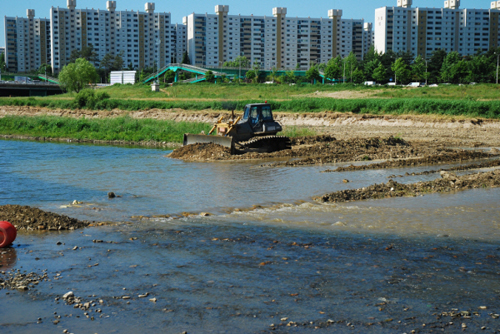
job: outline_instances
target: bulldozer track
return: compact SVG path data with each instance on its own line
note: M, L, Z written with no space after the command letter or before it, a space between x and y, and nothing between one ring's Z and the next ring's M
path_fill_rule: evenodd
M264 152L269 153L282 150L289 149L291 148L291 142L289 138L285 136L264 136L260 137L255 137L247 141L238 143L241 149L248 151Z

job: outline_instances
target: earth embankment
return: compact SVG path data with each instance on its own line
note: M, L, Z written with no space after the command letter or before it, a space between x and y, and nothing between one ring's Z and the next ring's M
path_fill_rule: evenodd
M416 115L375 115L329 112L312 112L308 113L276 112L274 117L285 127L305 127L310 128L320 134L330 134L340 139L382 137L397 136L412 141L416 140L431 143L441 143L451 146L466 146L470 147L485 146L500 146L500 120L459 117ZM179 109L165 110L156 109L136 111L110 110L98 111L81 109L67 110L19 106L0 106L0 117L11 116L41 116L45 115L80 118L80 117L93 118L120 117L127 115L133 118L142 119L147 118L152 119L194 122L215 123L220 116L229 117L231 113L211 110L199 111L187 111Z

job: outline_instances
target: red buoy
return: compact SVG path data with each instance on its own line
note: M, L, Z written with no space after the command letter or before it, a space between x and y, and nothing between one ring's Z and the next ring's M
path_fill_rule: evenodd
M10 245L13 243L17 236L17 231L15 227L10 223L6 221L0 221L0 248L2 248Z

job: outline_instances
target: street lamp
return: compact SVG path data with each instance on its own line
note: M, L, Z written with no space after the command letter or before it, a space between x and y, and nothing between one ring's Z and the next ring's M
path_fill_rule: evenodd
M346 63L344 59L344 65L343 78L343 82L345 85L345 75Z
M157 60L157 72L156 81L158 85L159 83L159 78L160 60L160 50L161 40L159 39L157 39L155 44L157 45L157 53L158 51Z
M424 59L426 64L426 69L425 82L426 88L428 84L428 60L426 59Z
M498 86L499 80L499 65L500 57L500 53L496 52L493 54L497 55L497 64L496 79L496 83Z

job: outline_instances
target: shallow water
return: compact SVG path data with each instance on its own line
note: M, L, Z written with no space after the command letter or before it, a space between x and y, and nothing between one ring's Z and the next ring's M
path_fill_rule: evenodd
M19 233L15 247L0 251L0 270L47 271L51 280L27 292L0 290L0 327L3 333L54 333L66 329L74 333L129 333L161 331L171 333L218 333L295 332L376 333L433 332L462 333L462 323L466 323L469 332L478 332L483 325L490 332L500 329L500 319L493 319L490 314L500 313L500 280L499 189L481 189L449 194L437 194L420 197L323 205L313 203L310 196L389 181L387 176L447 167L440 166L341 173L319 173L333 165L295 168L261 168L259 162L187 163L166 158L167 150L11 141L0 141L0 203L29 205L83 219L132 223L60 233ZM71 290L88 301L102 299L104 305L92 307L93 322L81 311L54 299ZM183 212L212 212L214 216L177 219L132 220L130 216L172 214ZM470 320L437 315L455 309L477 312ZM413 182L435 179L437 175L403 177L397 182ZM248 212L225 213L257 204L265 207ZM106 197L109 190L124 197L111 200ZM80 207L67 206L74 200L83 201ZM60 323L53 324L56 315L61 315ZM291 321L298 323L297 327L285 325ZM147 292L149 296L143 299L137 296Z

